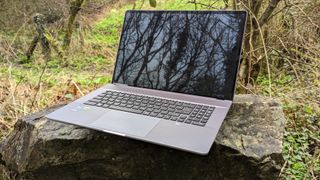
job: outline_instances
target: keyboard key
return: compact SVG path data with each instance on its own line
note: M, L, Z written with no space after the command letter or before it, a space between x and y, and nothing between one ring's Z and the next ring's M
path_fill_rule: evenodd
M175 121L179 120L178 119L178 117L171 117L170 120Z
M201 119L197 118L193 118L192 121L196 122L200 122Z
M178 122L184 122L185 119L180 119L179 117Z
M173 108L168 108L169 113L170 112L174 112L176 110Z
M100 94L102 95L98 95L97 97L102 98L106 95L104 94Z
M189 120L186 120L185 123L187 124L189 124L193 121Z
M141 110L145 110L148 108L145 107L143 107L139 106L139 109ZM150 109L151 110L150 108L147 109Z
M161 110L168 110L168 108L167 107L163 107L162 105Z
M191 111L188 111L182 110L182 112L180 113L188 115L191 114Z
M131 104L127 104L126 107L131 108L134 106Z
M161 114L165 114L166 115L170 113L167 111L161 111Z
M174 112L170 112L167 114L173 116L178 117L180 114Z
M171 101L171 100L167 103L170 105L174 105L175 103L175 101Z
M97 102L86 101L88 102L83 103L87 105L92 105L92 106L97 104L95 103Z
M97 102L96 106L100 107L104 105L102 103L98 103Z
M208 120L210 118L206 116L202 118L204 119L202 120Z
M104 108L108 108L110 106L107 104L103 104L102 108L103 107Z
M164 107L168 108L169 105L167 104L162 104L162 107Z
M159 114L156 112L152 112L151 111L150 116L155 117Z
M154 110L151 108L148 108L145 110L150 112Z
M145 115L149 115L151 113L149 111L145 111L141 114Z
M181 114L180 119L186 119L188 117L186 115L182 115Z
M109 107L111 109L123 111L133 113L141 114L142 112L142 110L137 110L129 108L116 106L112 105Z
M164 115L159 113L157 116L159 118L163 118L164 116Z
M178 110L182 110L184 108L181 106L177 106L176 109Z
M192 122L193 125L201 126L205 126L205 123L197 122Z
M214 112L209 110L207 112L208 114L212 114Z
M198 105L197 104L196 109L201 109L202 107L202 105Z
M176 106L174 105L169 105L169 107L167 108L175 109Z

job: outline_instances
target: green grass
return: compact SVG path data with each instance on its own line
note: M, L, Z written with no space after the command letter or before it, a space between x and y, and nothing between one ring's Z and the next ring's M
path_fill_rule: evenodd
M92 31L92 34L89 35L89 41L100 44L101 45L112 47L114 48L118 46L119 38L120 34L120 30L122 26L123 22L124 16L125 11L132 8L132 5L127 5L119 9L112 9L110 13L109 11L108 17L97 23L94 27Z

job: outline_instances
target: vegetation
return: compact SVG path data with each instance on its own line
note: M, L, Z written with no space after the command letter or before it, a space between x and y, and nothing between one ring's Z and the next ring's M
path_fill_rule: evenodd
M297 0L260 1L250 0L245 1L239 0L194 0L190 1L184 0L151 0L150 2L142 0L136 1L97 1L81 1L83 5L75 21L75 27L70 35L71 41L65 39L65 29L63 25L68 23L68 16L64 15L53 23L45 25L49 41L62 47L64 41L71 44L62 57L54 50L48 60L44 55L39 45L35 50L32 58L28 61L25 53L36 34L32 23L28 19L17 28L15 22L10 30L10 24L0 32L0 137L4 136L12 129L15 122L19 117L52 105L71 101L102 85L110 82L116 54L121 27L125 11L129 9L155 9L176 9L198 10L205 9L246 9L250 15L245 43L240 81L237 86L238 93L248 93L273 97L282 102L287 121L283 147L285 159L285 163L280 178L285 179L316 179L320 177L320 57L320 17L320 0L301 1ZM263 17L273 1L274 8L267 18ZM68 8L62 8L62 12L56 14L68 14ZM6 23L4 19L0 19L0 25ZM263 24L258 20L265 19Z

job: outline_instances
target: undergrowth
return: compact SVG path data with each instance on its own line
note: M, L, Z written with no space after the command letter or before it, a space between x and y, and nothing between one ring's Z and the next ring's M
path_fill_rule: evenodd
M53 54L48 64L45 72L38 87L40 73L44 67L45 61L41 54L41 48L37 50L31 62L24 62L24 52L31 40L32 28L22 31L17 34L0 32L0 131L0 137L5 135L12 129L14 124L19 117L55 104L69 102L105 84L110 83L119 40L120 33L125 11L129 9L151 9L147 2L142 0L135 3L129 3L120 7L113 8L105 13L105 17L91 24L91 28L75 30L67 60L69 65L66 67L62 66L62 60ZM289 65L282 69L272 68L272 91L273 97L278 99L282 102L285 115L287 120L286 131L284 136L283 151L285 162L281 175L282 179L311 179L319 176L320 168L320 119L320 106L319 65L314 61L315 68L306 71L310 65L299 72L301 76L297 77L293 70L288 70ZM209 8L189 3L185 0L158 1L157 9L185 10L204 9ZM256 83L250 92L254 94L269 96L269 80L267 74L261 73ZM223 8L223 1L211 5L217 9ZM205 0L196 2L210 3L211 1Z

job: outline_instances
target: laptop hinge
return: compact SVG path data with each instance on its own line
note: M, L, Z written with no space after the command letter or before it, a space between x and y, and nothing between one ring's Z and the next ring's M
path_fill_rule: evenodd
M120 86L129 86L126 84L116 83L112 83L113 85Z

